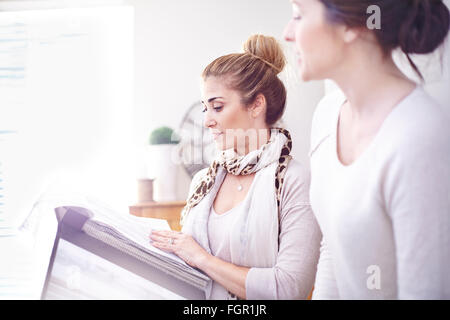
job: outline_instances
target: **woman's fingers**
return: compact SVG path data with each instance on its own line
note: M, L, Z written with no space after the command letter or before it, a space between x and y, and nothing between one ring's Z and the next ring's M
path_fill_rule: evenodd
M166 230L152 230L150 235L154 235L171 238L178 238L183 234L180 232Z
M159 231L152 231L150 238L154 241L150 243L155 247L164 251L173 253L177 255L188 264L195 267L199 264L195 261L201 261L203 257L207 254L206 252L190 235L179 232L173 231L157 230Z
M174 251L174 248L170 244L162 242L153 242L152 245L160 249L165 251L172 252Z
M168 252L174 252L175 248L174 246L175 244L175 239L172 237L163 236L159 236L155 234L152 232L152 234L150 234L150 239L154 241L150 244L153 245L153 246Z
M184 234L180 232L175 231L159 230L152 230L149 236L151 240L154 241L150 243L154 246L165 251L171 252L175 252L177 248L176 245L181 241L183 241Z
M150 238L154 241L164 243L169 243L172 241L169 239L173 239L173 238L161 236L156 235L152 234L151 233Z

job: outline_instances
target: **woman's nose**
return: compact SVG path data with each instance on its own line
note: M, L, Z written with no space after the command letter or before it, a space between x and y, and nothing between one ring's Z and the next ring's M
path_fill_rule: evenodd
M204 121L204 125L207 129L208 128L215 126L217 122L210 116L208 111L206 111Z
M294 41L294 35L292 26L292 22L289 22L286 26L283 32L283 36L285 40L286 41L290 42Z

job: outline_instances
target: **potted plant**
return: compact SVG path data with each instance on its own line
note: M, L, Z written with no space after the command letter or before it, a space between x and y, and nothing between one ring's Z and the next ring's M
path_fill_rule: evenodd
M151 133L149 138L148 159L148 177L154 180L153 193L154 191L153 197L155 201L175 201L176 199L177 164L173 157L176 152L175 148L180 141L179 137L175 134L174 130L166 126L165 126L154 129Z

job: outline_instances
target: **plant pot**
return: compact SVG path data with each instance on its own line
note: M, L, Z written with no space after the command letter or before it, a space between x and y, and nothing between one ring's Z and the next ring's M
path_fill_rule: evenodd
M147 168L148 179L154 179L153 184L153 197L154 201L176 201L177 199L176 185L177 181L177 163L172 159L177 145L173 144L162 144L160 145L151 145L148 147L147 160L148 167Z

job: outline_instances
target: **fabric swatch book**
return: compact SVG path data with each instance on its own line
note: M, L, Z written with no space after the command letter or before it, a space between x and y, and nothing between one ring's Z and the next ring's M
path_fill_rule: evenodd
M165 220L145 218L117 212L96 202L91 201L85 205L57 206L55 210L58 220L61 221L65 215L77 215L81 221L81 230L91 237L99 240L139 260L187 283L201 290L205 290L209 282L211 281L209 277L199 270L190 266L174 254L163 251L151 245L149 236L152 229L167 230L171 229Z

